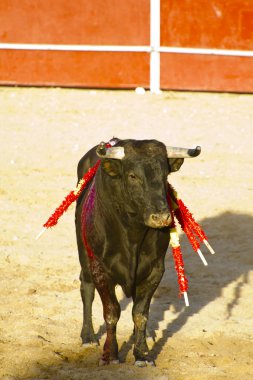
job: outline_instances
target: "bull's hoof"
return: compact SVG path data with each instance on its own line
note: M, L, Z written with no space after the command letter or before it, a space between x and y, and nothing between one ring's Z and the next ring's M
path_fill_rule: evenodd
M94 333L93 328L89 327L91 328L83 328L80 335L82 341L82 345L85 347L90 347L95 345L95 346L99 345L99 341L96 334Z
M134 365L141 368L142 367L152 366L155 366L155 362L154 361L142 360L136 360L134 364L136 364Z
M111 364L120 364L120 361L117 359L113 359L115 360L111 360L110 363Z
M85 348L94 348L99 346L99 342L97 341L91 341L93 342L82 343L82 347Z
M81 334L82 344L83 347L87 347L88 348L92 347L99 346L99 340L97 339L95 334L91 333L87 334Z
M104 360L102 357L99 361L99 366L102 366L112 364L118 364L120 363L118 359L108 360L110 361Z

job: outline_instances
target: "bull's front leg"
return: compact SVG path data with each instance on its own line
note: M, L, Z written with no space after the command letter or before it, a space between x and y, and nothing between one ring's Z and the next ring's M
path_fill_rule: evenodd
M132 312L135 329L135 340L134 347L135 365L142 367L148 365L154 365L154 360L149 356L149 351L146 340L146 330L149 313L150 302L155 291L160 282L164 272L164 265L162 257L157 263L148 277L140 284L136 288L136 293L134 299L134 303Z
M119 363L118 356L118 345L116 335L116 331L117 323L119 319L121 310L120 311L120 306L115 293L115 286L111 282L105 273L100 262L96 258L92 259L90 264L93 277L96 288L100 296L103 306L103 312L104 318L106 325L106 331L107 335L103 350L103 355L99 363L101 365L108 364L112 363L115 364Z
M92 281L86 281L84 277L85 277L83 271L81 271L80 278L81 284L80 289L83 305L83 324L82 328L81 335L83 346L88 346L91 344L98 344L98 341L96 336L95 335L92 320L92 305L94 298L95 287Z
M92 320L92 305L94 298L95 287L93 281L91 273L89 267L89 263L87 253L84 246L81 236L80 217L81 207L77 207L76 212L76 233L78 249L80 263L82 268L80 275L80 291L83 304L83 324L81 334L82 342L85 347L91 344L98 344L97 338L95 335Z

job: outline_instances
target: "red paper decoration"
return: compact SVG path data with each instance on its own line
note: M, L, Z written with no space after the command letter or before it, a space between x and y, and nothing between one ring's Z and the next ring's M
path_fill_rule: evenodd
M178 281L179 286L181 294L180 295L187 291L188 289L188 281L185 275L184 270L184 264L181 249L180 245L172 248L172 251L175 264L175 269L177 273Z
M76 201L82 192L94 176L100 164L100 159L93 167L88 170L88 171L79 182L76 188L69 193L65 198L61 204L54 212L43 226L45 228L53 227L53 226L57 224L58 221L61 216L69 207L74 201Z

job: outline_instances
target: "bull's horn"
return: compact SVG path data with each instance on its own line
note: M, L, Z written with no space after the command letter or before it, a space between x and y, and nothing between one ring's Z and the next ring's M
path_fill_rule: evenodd
M96 150L97 155L102 158L109 158L118 159L122 159L125 157L124 148L125 147L111 147L107 148L105 143L100 143Z
M173 147L167 146L166 149L168 158L186 158L195 157L199 155L201 151L201 147L200 146L196 146L198 147L192 149L177 147Z

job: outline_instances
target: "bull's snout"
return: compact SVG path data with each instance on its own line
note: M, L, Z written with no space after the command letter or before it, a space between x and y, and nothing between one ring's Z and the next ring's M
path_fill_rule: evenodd
M172 221L171 214L168 212L163 212L159 213L154 213L149 216L145 224L150 227L155 228L161 228L166 227L171 225Z

